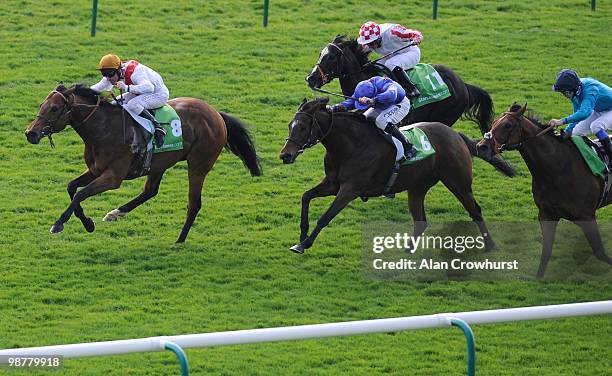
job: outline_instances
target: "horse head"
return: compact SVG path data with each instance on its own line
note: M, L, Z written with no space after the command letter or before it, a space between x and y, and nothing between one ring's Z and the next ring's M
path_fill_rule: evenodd
M513 150L519 147L525 139L523 128L524 124L528 120L524 115L527 110L527 104L522 106L515 103L498 118L493 123L490 131L484 134L484 138L477 144L478 154L485 157L490 157L495 154L499 154L506 150Z
M37 116L27 128L25 131L25 135L28 141L33 144L38 144L41 138L46 137L51 138L52 133L57 133L63 130L70 123L73 99L74 98L70 98L72 88L67 88L62 83L48 94L40 106Z
M369 52L365 50L354 40L348 39L344 36L338 35L322 49L319 55L319 59L312 69L310 74L305 78L310 88L319 88L330 82L335 78L344 78L351 75L362 72L362 65L367 63Z
M280 159L286 164L290 164L294 162L298 155L302 153L305 149L315 145L319 140L325 136L315 114L320 111L327 111L327 104L330 98L318 98L311 101L303 100L293 118L288 124L289 134L286 140L285 144L280 153Z

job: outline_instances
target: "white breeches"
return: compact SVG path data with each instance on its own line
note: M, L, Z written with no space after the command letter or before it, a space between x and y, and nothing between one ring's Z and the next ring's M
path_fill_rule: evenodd
M595 134L601 130L612 130L612 111L596 112L594 111L589 117L577 123L572 132L573 135L585 136L590 133Z
M137 95L132 93L124 93L123 97L125 101L125 107L130 110L139 115L144 109L152 109L164 106L169 100L169 95L168 91L161 90L163 91L157 92Z
M375 123L378 128L384 131L388 123L398 124L402 121L404 117L408 114L411 106L409 99L406 96L400 103L389 107L383 110L382 109L372 108L368 109L364 114L368 120L375 120Z
M392 71L396 66L401 67L404 71L413 68L420 60L421 54L420 50L418 46L412 46L398 54L382 60L381 62L388 68Z

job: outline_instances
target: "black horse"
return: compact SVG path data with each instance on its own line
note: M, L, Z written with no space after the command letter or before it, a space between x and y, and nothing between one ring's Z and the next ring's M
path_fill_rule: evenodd
M351 201L358 197L375 197L381 195L390 176L396 153L395 148L382 137L379 130L359 113L330 113L326 108L328 98L304 101L289 124L289 136L279 156L285 164L292 163L302 151L320 141L327 150L325 157L325 177L318 185L302 194L302 202L300 243L290 248L295 252L302 253L312 245L320 231ZM414 221L414 237L421 235L427 226L424 205L424 198L429 189L440 180L454 194L477 224L485 239L485 248L490 251L495 245L484 222L480 208L472 194L472 156L476 156L476 142L438 122L416 124L425 132L436 152L433 156L412 165L403 166L391 191L395 193L405 191L409 192L409 208ZM331 206L318 221L315 229L308 235L309 226L308 211L312 198L336 195ZM508 176L514 176L514 170L501 159L494 158L487 161Z
M538 216L543 237L542 252L537 277L542 278L552 253L552 247L558 222L562 218L573 222L582 229L596 257L612 265L612 259L605 254L596 220L596 209L612 203L612 196L608 195L604 202L599 202L604 182L592 174L575 146L569 141L564 142L560 140L534 117L525 114L527 107L514 104L494 122L491 131L478 145L478 152L488 158L505 150L518 150L532 174L532 191L534 200L539 210Z
M404 120L404 124L409 124L417 122L440 122L450 126L460 119L462 115L478 124L483 134L489 130L494 115L492 99L488 93L480 87L466 83L454 72L449 68L442 65L433 65L450 90L451 96L441 101L425 105L416 109L411 109L409 114ZM343 94L348 96L352 95L357 84L361 81L379 74L380 66L377 64L367 65L369 52L365 51L355 40L341 36L337 37L321 51L319 59L306 79L308 85L312 88L320 88L335 78L339 78Z

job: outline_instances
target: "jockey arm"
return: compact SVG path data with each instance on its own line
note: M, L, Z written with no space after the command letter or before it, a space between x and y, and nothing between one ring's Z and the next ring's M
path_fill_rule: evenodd
M134 71L131 77L132 84L129 85L129 92L136 94L146 94L155 92L155 87L147 77L144 71L138 67Z
M355 102L353 99L349 98L344 101L337 104L333 106L332 107L333 110L336 111L343 109L349 110L355 108Z
M580 103L575 97L572 101L574 113L562 119L563 122L569 124L565 129L565 132L571 132L577 123L589 117L593 113L598 92L598 88L593 88L587 92L584 93L584 97Z
M95 91L99 93L109 90L113 87L113 84L105 77L103 77L98 83L91 86L90 88Z
M412 43L416 45L420 44L422 42L423 36L421 32L415 29L409 29L405 27L398 24L390 30L393 37L398 39L405 43Z

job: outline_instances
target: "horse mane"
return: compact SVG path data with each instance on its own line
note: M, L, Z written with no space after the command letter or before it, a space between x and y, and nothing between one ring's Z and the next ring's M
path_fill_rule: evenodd
M349 38L345 35L337 35L332 42L340 47L340 48L349 47L352 52L353 52L359 63L362 66L369 61L368 57L371 51L365 51L358 43L356 39Z
M100 95L98 92L83 84L79 83L72 86L68 88L63 84L58 85L55 90L63 93L68 90L73 89L73 92L83 98L93 103L97 103L99 97L100 99L100 105L112 105L105 97Z
M542 123L540 115L535 112L529 108L527 108L527 111L523 115L533 123L541 129L545 129L549 126L547 125ZM518 112L522 107L522 105L521 105L516 102L514 102L511 106L508 112Z

